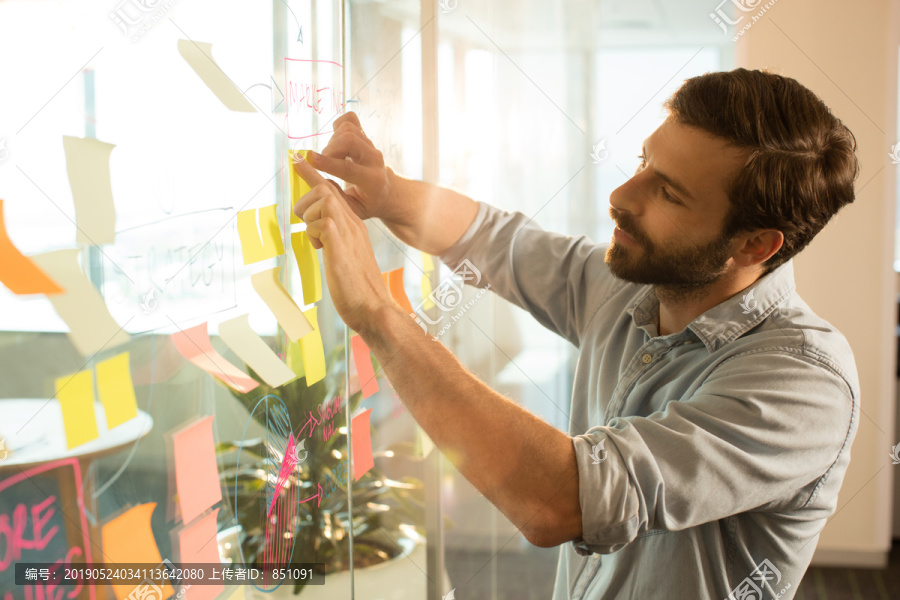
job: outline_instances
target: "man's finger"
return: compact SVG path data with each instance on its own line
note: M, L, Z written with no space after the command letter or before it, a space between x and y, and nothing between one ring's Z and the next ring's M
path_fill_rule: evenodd
M298 175L312 188L321 183L325 183L326 179L312 167L299 151L294 151L294 160L291 161L293 168Z
M315 153L312 159L316 169L363 189L377 187L380 182L379 177L383 168L370 167L346 160L342 158L334 158Z
M349 128L343 128L333 136L321 153L316 155L313 159L323 156L340 160L349 157L356 163L369 166L383 166L383 158L380 152L364 137L360 131Z
M304 214L310 206L319 201L325 196L333 193L331 186L321 184L314 186L311 190L300 197L294 205L292 209L294 214L298 217L302 219ZM323 179L323 184L327 181Z
M333 123L333 129L336 131L340 125L345 122L349 122L353 124L361 129L361 124L359 120L357 115L352 111L348 111L336 119Z

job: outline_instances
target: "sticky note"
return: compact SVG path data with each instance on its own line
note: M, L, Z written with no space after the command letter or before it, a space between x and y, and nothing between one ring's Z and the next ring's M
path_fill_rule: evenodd
M351 346L360 386L362 391L362 398L367 398L379 390L379 388L371 360L370 350L363 339L358 334L354 334L351 338Z
M194 563L217 564L222 563L218 553L217 532L217 508L204 516L196 522L186 526L177 532L179 554L178 552L178 563ZM185 585L183 590L179 591L183 600L212 600L225 590L225 586L221 584L205 584L203 585Z
M66 158L67 171L74 202L77 228L76 241L80 244L111 244L115 242L115 222L116 218L111 186L109 161L110 155L115 145L102 142L94 139L63 136L63 145Z
M56 395L61 405L67 448L71 449L99 437L94 407L93 371L86 370L55 379Z
M255 108L218 65L212 57L211 43L178 40L177 47L180 54L205 84L229 110L244 112L255 112Z
M352 442L352 452L353 460L352 469L354 481L357 481L374 466L373 452L372 448L370 426L370 419L371 409L368 409L353 417L351 422Z
M313 327L279 280L280 267L274 267L251 275L251 284L259 296L264 300L291 341L296 341L313 332Z
M417 425L417 435L423 458L428 456L435 446L430 438L421 427Z
M420 252L423 262L423 269L426 273L430 272L434 270L434 264L433 259L431 255L423 251Z
M235 587L233 592L230 593L232 594L225 599L227 600L246 600L250 598L249 591L246 586L240 585L242 586Z
M103 405L108 428L111 429L137 416L137 402L130 372L129 353L125 352L111 358L98 363L96 367L98 396Z
M237 227L240 240L244 264L247 265L269 259L284 254L284 248L276 216L277 205L273 204L259 209L253 209L237 212ZM257 227L257 215L259 220L259 227Z
M307 387L323 379L326 372L324 350L319 328L317 321L317 307L313 307L302 313L314 327L314 332L301 338L299 343L303 361Z
M253 331L249 323L249 315L245 314L219 324L219 334L224 343L245 363L251 368L271 387L278 387L296 378L295 373L284 363L277 356L257 333Z
M322 297L322 290L320 266L317 252L308 237L305 231L291 233L291 245L298 264L300 273L304 304L308 305L319 301Z
M172 334L171 339L176 348L186 359L239 392L246 393L258 387L258 382L229 362L214 349L208 334L207 323L205 322L197 326Z
M30 259L25 256L17 249L8 236L3 215L3 200L0 198L0 281L15 294L59 294L64 290L58 285Z
M210 507L222 499L214 446L212 423L214 417L211 415L197 420L173 434L173 452L176 488L181 515L183 523L189 523Z
M291 215L290 224L303 223L302 219L294 214L293 207L302 196L311 190L309 184L298 174L294 168L294 163L300 159L301 156L304 161L307 155L308 150L298 150L290 149L289 154L290 192Z
M103 554L106 564L113 565L124 563L138 563L156 566L163 562L151 528L151 518L157 503L146 503L131 508L102 526L101 534ZM135 589L140 589L139 585L131 584L110 584L118 600L126 600ZM162 598L167 598L175 592L168 583L154 580L158 584L162 583Z
M423 300L422 309L427 310L435 306L435 305L431 297L433 290L429 273L423 273L421 281L421 292Z
M400 306L409 313L413 313L413 309L404 290L403 283L403 267L387 272L382 273L382 277L386 284L392 297L397 301Z
M65 249L32 256L31 259L66 292L48 297L55 310L70 328L69 336L76 349L84 356L92 355L104 348L110 348L129 341L130 337L114 320L100 295L81 270L78 264L78 249Z

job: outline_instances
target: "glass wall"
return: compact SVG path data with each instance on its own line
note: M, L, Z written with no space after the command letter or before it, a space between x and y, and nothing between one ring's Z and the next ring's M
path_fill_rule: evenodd
M235 0L214 3L183 0L5 1L0 11L0 163L0 600L80 598L443 598L550 597L558 550L533 548L434 448L400 402L373 356L336 315L317 253L289 209L305 188L291 176L294 151L325 148L337 116L352 109L390 167L410 178L428 177L481 201L524 213L548 230L609 239L608 196L634 169L642 140L663 120L658 106L686 76L731 66L718 29L700 4L671 11L616 2L553 3L278 0L264 4ZM567 429L575 349L506 302L485 294L440 339L482 380L560 429ZM366 223L380 268L392 290L418 309L448 272L435 258L403 245L375 219ZM166 562L219 564L218 581L205 585L143 576L135 581L44 583L40 575L16 583L16 565L157 566ZM239 567L283 567L308 563L313 585L304 570L252 581Z

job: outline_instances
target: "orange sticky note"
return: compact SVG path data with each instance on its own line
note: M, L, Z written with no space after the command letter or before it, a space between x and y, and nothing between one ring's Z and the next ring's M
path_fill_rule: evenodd
M284 248L281 236L281 232L278 226L276 213L277 205L273 204L259 209L244 210L237 213L237 228L240 239L243 259L245 265L251 264L272 258L284 254ZM257 228L257 215L259 220L259 225Z
M3 200L0 198L0 281L15 294L59 294L64 290L58 285L32 261L21 253L8 237L3 216Z
M217 467L212 429L213 415L195 421L173 434L173 450L176 488L182 521L187 524L222 499Z
M363 339L357 333L351 337L351 347L362 393L364 399L377 392L379 388L371 360L370 354L370 350Z
M296 171L293 166L295 162L302 159L305 160L307 155L308 150L296 150L290 149L289 154L290 190L291 216L290 223L293 224L304 222L300 218L295 215L293 211L293 207L302 196L312 189Z
M317 252L305 231L291 233L291 245L298 264L298 268L300 272L304 304L308 305L319 301L322 297L322 291L320 265Z
M388 272L382 273L382 277L386 284L392 297L399 303L401 307L409 313L413 313L413 309L404 290L403 283L403 267Z
M313 307L302 313L314 328L314 332L300 338L299 343L303 361L307 387L323 379L326 373L326 369L323 344L317 320L317 307Z
M371 440L370 423L371 408L367 410L353 417L351 422L352 440L352 452L353 458L352 469L354 481L357 481L374 466L373 452Z
M130 372L129 353L125 352L114 357L98 363L96 367L98 392L101 403L103 404L108 428L111 429L137 416L137 404Z
M204 516L196 522L185 527L178 532L179 563L194 563L217 564L221 563L218 552L217 533L217 508ZM213 600L226 589L223 584L185 586L183 598L187 600Z
M246 393L258 387L258 383L219 354L213 347L207 331L207 322L197 326L172 334L172 340L176 348L184 357L197 366L206 371L227 385L240 392Z
M103 554L106 564L113 565L124 563L138 563L156 566L163 562L151 528L151 519L156 503L146 503L131 508L102 526L101 534ZM110 584L118 600L129 598L133 590L140 589L140 584ZM158 584L162 583L162 597L166 598L175 592L167 582L153 581Z
M94 407L93 371L86 370L55 379L56 395L61 405L67 448L71 449L99 437Z

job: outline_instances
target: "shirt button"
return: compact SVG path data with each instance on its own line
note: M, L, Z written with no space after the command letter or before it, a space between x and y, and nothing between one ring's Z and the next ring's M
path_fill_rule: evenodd
M651 362L652 358L651 354L647 353L643 354L642 359L643 363L647 364Z

